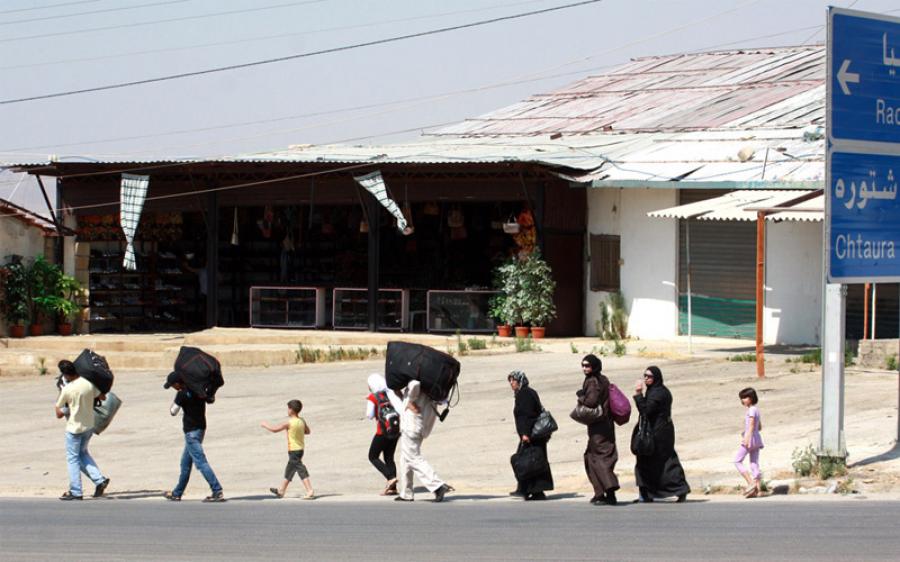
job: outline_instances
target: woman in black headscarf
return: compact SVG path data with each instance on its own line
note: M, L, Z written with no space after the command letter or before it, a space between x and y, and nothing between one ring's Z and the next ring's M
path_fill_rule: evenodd
M636 481L640 494L637 502L652 502L654 498L677 497L679 502L684 502L690 489L674 446L674 426L671 419L672 394L664 385L661 370L655 366L650 366L644 371L643 380L637 381L634 401L639 412L649 425L654 444L652 454L648 456L637 455L635 473ZM638 431L637 424L634 431Z
M526 479L517 479L517 489L510 494L523 496L527 500L543 500L547 498L543 492L553 490L553 480L547 456L547 439L535 440L531 438L531 432L534 424L543 409L537 392L531 388L524 372L518 371L512 371L508 376L508 381L515 395L515 402L513 412L516 429L519 439L517 454L521 452L524 447L537 447L541 449L546 465L545 469L534 476Z
M602 374L602 361L591 353L583 358L581 364L584 377L582 389L577 391L578 403L589 408L602 407L602 416L587 427L588 440L584 456L585 470L594 490L594 494L590 501L595 505L616 505L617 501L615 493L619 488L619 483L614 471L618 458L615 437L615 427L609 412L609 379Z

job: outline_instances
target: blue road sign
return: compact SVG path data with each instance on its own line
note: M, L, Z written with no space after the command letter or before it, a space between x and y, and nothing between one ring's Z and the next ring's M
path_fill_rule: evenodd
M833 152L831 156L831 219L829 237L831 252L831 268L830 273L833 278L866 278L900 277L900 206L897 199L900 180L900 158L892 156L858 154Z
M830 283L847 283L900 281L900 202L897 197L900 180L900 19L831 7L829 14L827 99L826 104L828 138L826 160L826 227L827 275Z
M868 14L861 16L859 12L846 13L835 9L831 13L832 20L831 47L831 139L900 143L900 19Z

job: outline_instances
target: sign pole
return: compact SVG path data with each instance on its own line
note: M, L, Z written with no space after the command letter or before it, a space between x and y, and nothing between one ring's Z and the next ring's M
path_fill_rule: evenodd
M823 323L821 429L818 456L846 458L843 423L844 411L844 342L845 332L844 323L846 286L828 283L825 286L825 297Z

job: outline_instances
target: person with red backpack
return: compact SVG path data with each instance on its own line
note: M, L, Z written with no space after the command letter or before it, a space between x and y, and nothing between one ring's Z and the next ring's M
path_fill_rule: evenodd
M576 394L579 404L588 408L602 407L602 415L595 421L589 424L587 430L588 438L584 458L585 470L594 490L594 494L590 501L594 505L617 505L616 492L619 488L619 482L614 471L618 458L616 443L614 422L610 407L610 380L602 374L602 361L592 353L583 358L581 364L584 377L583 386Z
M368 454L369 461L386 479L386 486L380 495L397 495L397 474L394 456L400 434L400 413L402 409L402 401L393 391L387 388L386 379L378 373L368 376L368 385L370 393L367 397L367 404L366 417L376 421L376 432L372 439Z

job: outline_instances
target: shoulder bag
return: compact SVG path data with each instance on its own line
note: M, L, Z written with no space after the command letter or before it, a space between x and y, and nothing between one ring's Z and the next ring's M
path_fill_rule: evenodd
M631 447L632 453L637 456L652 456L655 451L655 444L652 430L647 419L643 415L640 416L638 424L632 436Z
M570 418L579 423L586 425L590 425L598 420L602 417L603 413L602 407L598 405L598 407L590 408L581 404L577 404L570 414Z
M553 432L558 431L558 425L550 413L550 412L543 408L541 412L538 416L532 428L530 438L540 440L549 439Z

